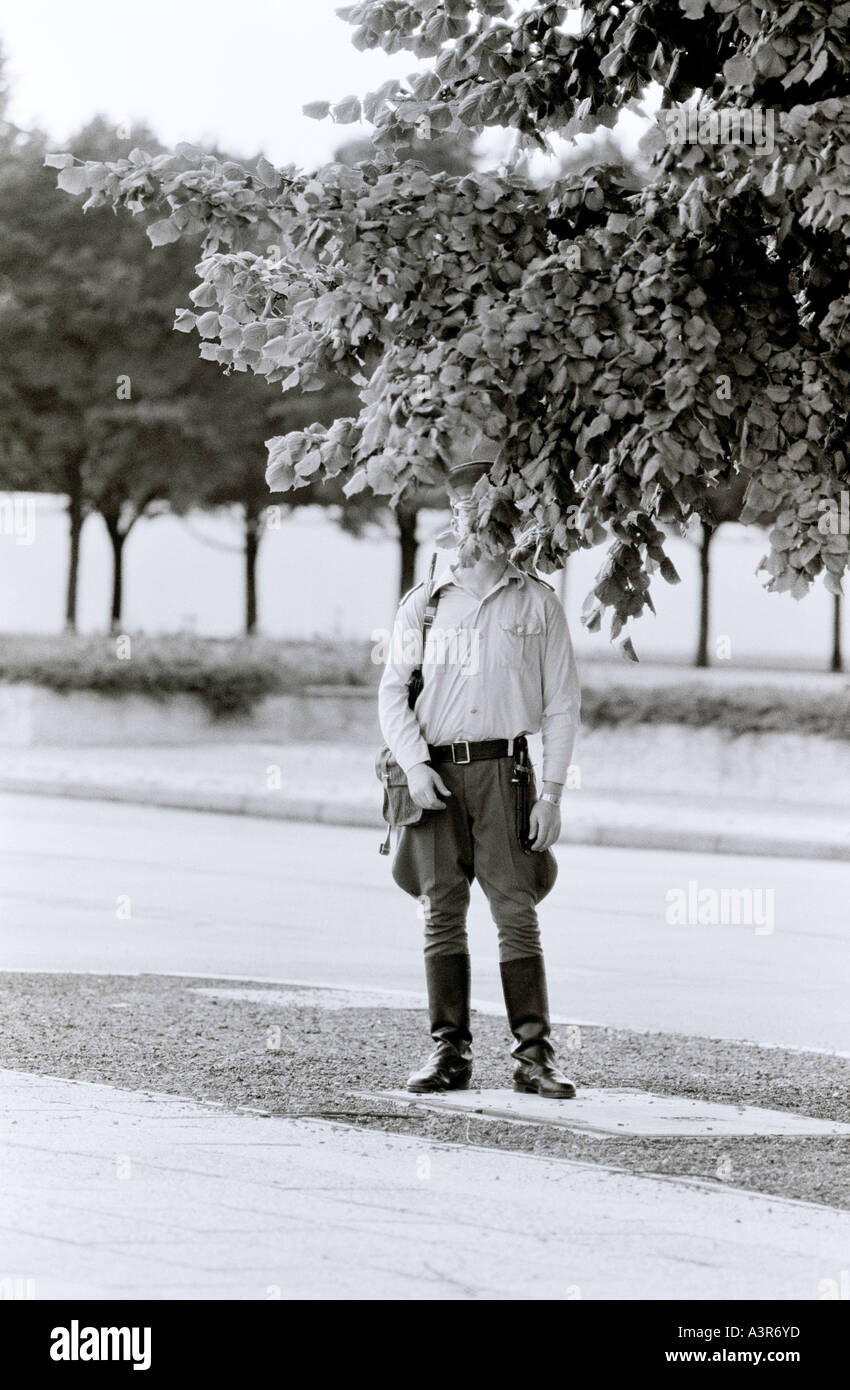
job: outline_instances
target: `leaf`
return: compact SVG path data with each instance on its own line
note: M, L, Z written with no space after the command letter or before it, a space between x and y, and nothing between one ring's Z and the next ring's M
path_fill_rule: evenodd
M203 338L211 338L217 335L219 331L219 317L216 312L210 311L198 317L196 326L199 333Z
M289 338L285 335L280 335L268 340L264 347L264 355L265 359L275 365L290 365L292 359Z
M758 48L755 55L755 65L761 75L770 78L779 78L785 73L787 65L778 51L768 43Z
M827 49L823 47L815 63L806 77L806 82L810 85L814 83L822 76L826 69L828 60Z
M596 632L600 630L601 624L601 610L595 609L586 616L583 614L581 620L589 632ZM588 597L593 600L594 596L592 592Z
M279 185L281 181L281 176L275 168L263 155L257 160L256 171L257 175L266 188L276 189Z
M306 454L295 466L295 472L298 477L307 477L312 475L320 467L321 461L321 452L317 449L313 449Z
M331 109L331 103L328 101L317 101L302 105L302 113L306 116L312 119L322 119L326 117Z
M745 504L748 513L754 516L771 511L776 507L776 497L766 489L756 477L750 481L745 498Z
M72 165L75 157L69 153L47 153L44 159L44 166L59 169L63 169Z
M85 166L75 166L67 165L60 170L57 179L57 186L64 191L73 195L82 194L89 187L89 175Z
M343 486L343 492L348 497L355 495L365 490L367 483L365 468L359 468Z
M330 108L335 122L343 124L353 123L359 121L361 117L361 106L360 99L356 96L349 96Z
M611 424L610 416L603 412L596 416L585 432L585 441L588 441L604 433L610 428Z
M242 338L243 346L250 349L260 349L265 346L267 339L267 329L265 324L261 322L254 322L244 326L242 333Z
M277 457L269 463L265 473L265 478L270 491L287 491L291 489L295 480L294 470L288 458L284 457Z
M738 27L751 38L756 37L761 31L761 19L751 4L746 3L736 11L735 18Z
M743 55L738 55L726 61L723 66L723 74L728 85L735 87L751 85L756 77L755 68L750 58Z
M637 663L639 660L632 643L631 638L627 637L618 643L618 647L623 656L630 661Z
M153 246L158 247L179 240L181 233L169 217L153 223L147 228L147 234Z
M800 573L794 580L791 589L792 598L798 601L805 597L808 593L810 586L810 578L804 573Z

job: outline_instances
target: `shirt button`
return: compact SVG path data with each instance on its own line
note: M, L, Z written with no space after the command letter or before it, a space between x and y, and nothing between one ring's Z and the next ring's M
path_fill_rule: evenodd
M471 713L476 713L478 712L478 708L476 707L471 707L470 712Z

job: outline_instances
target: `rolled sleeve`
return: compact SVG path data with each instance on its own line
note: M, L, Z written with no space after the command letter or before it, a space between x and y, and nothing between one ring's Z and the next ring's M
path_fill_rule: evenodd
M554 593L548 596L546 610L546 636L543 666L543 712L541 726L543 746L543 780L564 784L580 723L581 698L579 677L566 617L562 604Z
M391 640L391 647L379 686L378 701L379 722L384 740L406 775L415 764L429 760L428 747L415 712L408 706L408 683L418 662L404 660L404 653L409 649L405 640L410 632L421 632L422 617L424 609L424 591L419 590L407 598L399 608L394 624Z

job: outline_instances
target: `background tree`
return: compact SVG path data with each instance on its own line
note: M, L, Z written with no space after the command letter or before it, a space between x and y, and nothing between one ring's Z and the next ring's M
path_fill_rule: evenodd
M261 543L271 515L281 516L299 507L320 505L329 509L329 514L343 520L342 494L322 479L307 479L295 490L270 495L264 480L265 439L282 424L294 428L317 422L328 424L352 408L352 388L344 381L310 394L293 391L282 398L253 374L233 374L221 383L211 367L205 371L204 394L210 404L196 430L203 446L196 456L198 476L194 478L183 505L175 508L184 512L194 505L213 507L236 505L241 512L245 605L245 633L255 633L259 624L257 570ZM347 520L349 530L358 531L368 508L353 509Z
M703 668L709 666L710 605L711 601L711 572L710 559L712 543L720 526L726 522L739 522L742 514L749 479L739 475L724 487L715 489L711 497L707 499L700 518L698 539L699 555L699 609L698 634L694 665Z
M195 256L190 245L171 248L153 262L143 227L103 209L84 218L73 204L57 205L52 175L43 166L46 142L43 134L7 131L0 147L0 328L4 346L0 398L4 435L15 440L26 463L9 485L67 495L70 543L65 615L68 628L75 627L81 528L88 512L102 509L115 556L119 558L136 508L149 509L152 472L165 476L148 449L166 450L170 424L177 430L180 412L164 410L199 374L199 361L171 331L174 299L191 285ZM103 120L96 119L80 133L73 146L105 156L127 146ZM116 572L112 607L122 579ZM157 148L149 131L140 135ZM180 455L172 455L167 462L176 467Z
M611 540L583 617L592 630L610 609L612 638L649 606L651 576L679 579L665 549L666 534L708 514L709 495L744 471L750 476L742 519L775 510L764 567L770 588L801 597L819 573L835 594L848 559L848 536L820 529L821 501L836 500L847 484L850 150L848 7L805 3L779 8L770 0L651 0L623 9L595 0L583 7L580 33L565 33L566 6L540 0L519 10L499 0L414 0L401 7L366 0L343 11L358 47L408 48L434 65L360 99L312 103L308 113L345 123L363 116L375 126L375 156L350 168L336 162L309 175L260 160L252 171L180 148L158 164L142 152L109 164L56 155L60 186L102 205L161 213L149 231L154 245L201 232L206 253L198 270L216 309L181 319L205 338L203 352L225 366L247 367L283 388L317 389L332 372L361 387L359 415L284 435L270 445L269 485L286 490L313 473L344 477L347 496L368 488L396 504L415 486L439 484L450 445L462 432L481 427L508 445L491 489L481 488L476 547L523 529L522 557L551 572L575 549ZM423 125L430 137L493 126L515 128L519 141L546 148L548 131L570 136L608 126L655 81L663 91L661 115L643 145L649 180L638 190L614 168L591 170L539 188L509 169L457 176L430 172L414 159L396 167L389 153ZM727 138L721 115L772 111L775 125L757 144ZM428 398L410 388L422 375L431 381Z
M841 594L834 594L833 599L833 607L831 633L831 649L829 669L835 673L841 672L844 668L842 646L842 629L843 607Z
M64 493L68 499L70 545L65 607L66 627L76 627L80 538L85 517L96 512L103 518L112 553L111 629L122 623L124 546L138 519L172 509L183 514L193 507L237 505L242 513L247 632L257 625L256 566L266 506L325 505L352 530L363 524L366 500L345 514L340 493L319 478L290 494L270 494L263 477L266 440L276 429L332 419L357 407L356 393L348 383L308 396L293 388L284 396L252 373L235 373L223 382L214 366L201 360L192 344L173 332L174 307L194 285L200 236L173 243L152 258L144 222L103 209L82 214L78 205L56 197L53 173L44 166L46 137L0 124L0 326L4 347L0 383L0 486L13 490ZM76 136L72 148L91 158L115 157L133 145L99 117ZM162 152L151 132L136 129L135 138Z

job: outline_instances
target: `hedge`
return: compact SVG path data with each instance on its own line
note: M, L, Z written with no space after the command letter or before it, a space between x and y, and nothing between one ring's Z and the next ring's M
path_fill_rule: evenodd
M100 636L14 636L0 638L0 681L37 683L56 691L87 690L109 694L138 693L161 698L177 693L198 695L218 718L247 715L258 700L268 694L299 693L316 684L375 688L382 668L370 661L370 646L356 641L317 639L280 641L267 638L213 639L182 635L161 637L130 636L130 659L118 659L117 639ZM754 732L800 732L850 741L850 681L835 676L835 685L795 688L791 672L786 684L761 684L752 672L724 671L723 683L701 684L689 668L682 668L681 678L661 677L657 684L594 682L592 675L583 683L582 722L587 729L664 722L695 728L719 726L733 736Z
M123 639L94 636L4 636L0 641L0 681L38 684L58 692L84 690L112 694L136 693L161 698L178 693L197 695L218 718L247 714L258 700L268 694L298 692L315 683L366 685L378 678L361 643L352 641L298 640L282 642L264 638L212 639L183 635L154 637L129 635L129 655L118 656Z

